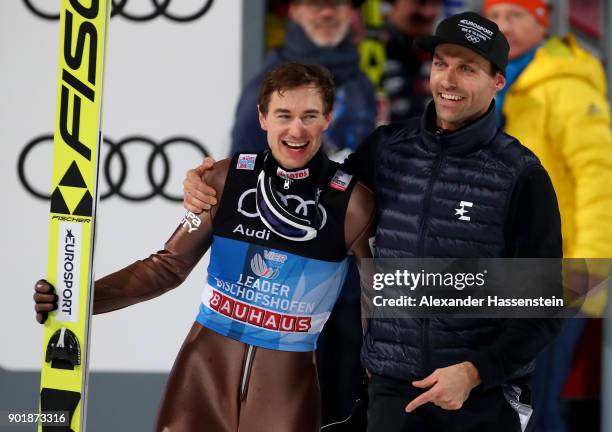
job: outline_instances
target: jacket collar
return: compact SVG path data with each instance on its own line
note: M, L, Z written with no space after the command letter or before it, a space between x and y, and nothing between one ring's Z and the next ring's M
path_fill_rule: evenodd
M495 108L495 101L492 101L486 113L475 121L454 131L448 131L438 128L436 122L436 114L433 100L429 104L421 120L421 136L426 147L430 150L436 153L443 152L449 154L465 154L473 152L489 144L496 135L498 128L496 123Z
M265 151L264 160L264 170L268 176L276 182L281 183L285 180L295 181L309 187L314 191L316 187L325 183L324 179L328 173L330 164L329 159L322 149L319 149L313 157L305 166L294 169L287 169L280 165L273 156L269 149Z

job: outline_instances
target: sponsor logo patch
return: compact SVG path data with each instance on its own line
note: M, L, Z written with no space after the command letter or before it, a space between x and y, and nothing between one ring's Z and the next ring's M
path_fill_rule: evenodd
M493 31L474 22L470 20L464 19L459 22L458 26L463 33L465 37L470 43L478 44L482 42L491 40L493 35Z
M277 175L282 178L286 180L290 180L303 179L308 177L309 175L309 169L307 168L295 171L288 172L279 167L277 169Z
M314 204L314 200L305 200L296 194L284 195L278 192L278 197L289 210L298 216L308 217L311 212L315 211ZM249 218L259 218L260 216L255 202L256 196L256 188L251 188L242 193L238 200L237 212ZM269 231L266 230L262 235L260 231L256 231L244 227L241 223L234 228L233 232L251 237L264 238L268 239ZM319 204L319 209L322 215L322 223L321 228L324 227L327 221L327 212L323 205ZM352 176L348 176L349 183Z
M306 316L286 315L250 305L231 298L220 293L214 290L209 302L209 307L217 312L235 320L244 322L254 326L277 331L305 333L309 331L311 327L311 317Z
M240 154L238 158L236 169L245 170L254 170L257 154Z
M273 251L264 250L264 258L258 252L253 256L250 263L253 273L258 276L268 279L274 279L278 276L283 265L287 258L287 256Z
M329 186L332 188L343 192L346 191L351 181L353 176L342 171L338 170L335 174L331 181Z
M55 320L69 322L78 322L78 317L80 286L80 276L82 240L82 225L77 223L64 222L60 222L59 227L58 252L56 282L56 286L58 297L58 308L55 316Z
M469 208L473 207L473 203L471 202L465 201L461 201L458 208L455 209L455 216L459 216L458 220L466 221L470 221L472 217L466 215L467 212L468 214L468 210L464 207L469 207Z
M191 233L192 231L196 231L199 227L201 223L201 219L196 215L192 212L188 211L185 215L181 221L181 224L188 229L188 233Z

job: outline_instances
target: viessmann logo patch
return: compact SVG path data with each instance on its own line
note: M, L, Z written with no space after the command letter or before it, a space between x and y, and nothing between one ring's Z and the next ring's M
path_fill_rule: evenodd
M283 265L287 259L286 255L277 253L277 252L265 250L263 258L258 252L251 258L251 269L255 275L271 280L277 278Z

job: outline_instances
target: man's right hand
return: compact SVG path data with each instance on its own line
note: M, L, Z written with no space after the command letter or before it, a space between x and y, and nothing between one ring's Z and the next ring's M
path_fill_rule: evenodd
M188 171L183 182L184 199L183 203L185 208L193 213L198 214L204 211L210 210L217 202L215 189L204 182L203 177L206 171L212 169L215 162L213 158L207 156L200 166Z
M49 312L57 309L58 305L58 298L54 291L54 287L45 280L41 279L34 284L35 292L33 298L35 302L36 320L41 324L45 322Z

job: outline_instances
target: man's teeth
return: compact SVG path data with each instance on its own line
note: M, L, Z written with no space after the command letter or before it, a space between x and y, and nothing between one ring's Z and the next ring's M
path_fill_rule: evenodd
M440 96L444 99L457 101L463 99L463 97L456 95L441 93L440 92Z
M309 143L305 142L301 143L296 143L284 141L284 143L288 146L292 148L299 148L304 147Z

